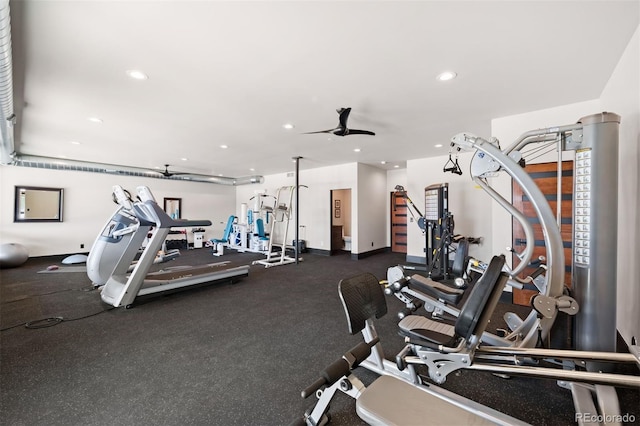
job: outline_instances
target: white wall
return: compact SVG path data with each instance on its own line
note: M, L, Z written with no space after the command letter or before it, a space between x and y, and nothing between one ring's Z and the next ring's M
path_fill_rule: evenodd
M387 247L388 240L385 223L388 221L389 213L386 209L388 196L385 190L387 186L387 174L385 170L362 164L358 164L358 189L355 198L357 202L352 207L352 213L357 219L357 226L352 227L356 231L352 237L352 253L363 253L374 250ZM354 239L357 246L353 246Z
M116 209L111 197L113 185L118 184L129 190L134 195L136 186L145 185L152 190L161 208L165 197L182 198L182 217L188 219L210 219L214 226L207 227L205 235L207 239L221 236L230 210L235 205L235 187L209 184L72 171L51 170L10 166L0 166L0 243L20 243L28 249L30 256L40 256L84 252L88 252L96 237ZM14 186L60 187L64 189L63 222L25 223L13 223L14 195ZM192 242L192 234L188 238ZM79 248L84 243L84 249Z
M629 345L633 336L640 340L640 267L638 266L640 233L640 175L638 171L640 167L640 27L638 27L600 97L602 109L621 115L619 152L618 201L618 244L617 253L618 257L617 270L617 322L618 330Z

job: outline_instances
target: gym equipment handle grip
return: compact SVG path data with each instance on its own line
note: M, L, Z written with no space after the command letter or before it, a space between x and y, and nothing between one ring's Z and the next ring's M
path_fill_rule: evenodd
M317 391L319 389L326 384L326 381L324 377L320 377L322 378L319 378L312 384L303 390L301 393L302 398L306 398Z
M301 397L306 398L325 385L331 385L344 376L348 374L350 370L358 366L363 361L367 359L371 352L372 347L379 342L379 338L377 337L370 342L361 342L343 355L343 357L335 361L327 367L320 373L321 377L301 392ZM346 360L352 360L350 363Z
M543 265L541 265L530 275L531 279L534 279L540 275L546 272L547 268Z

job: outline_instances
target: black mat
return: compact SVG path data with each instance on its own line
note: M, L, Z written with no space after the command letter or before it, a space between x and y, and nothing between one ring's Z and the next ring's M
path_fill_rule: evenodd
M251 266L249 276L236 284L215 285L152 299L129 310L112 308L104 304L84 274L37 274L47 266L60 263L64 256L32 259L19 268L0 270L0 329L16 326L0 333L0 406L3 425L282 425L301 415L314 401L300 399L300 391L315 379L321 369L361 340L360 336L350 336L337 292L339 279L366 271L384 279L387 267L404 262L404 255L387 253L355 261L345 254L329 257L306 254L301 264L273 267ZM507 380L484 373L465 371L450 375L444 387L536 425L575 424L570 391L559 388L553 380L513 378ZM184 251L178 259L153 268L190 264L197 265L231 259L233 264L249 264L263 255L231 253L220 258L212 257L208 249ZM404 345L396 330L395 313L403 307L395 298L387 297L390 313L376 324L388 357L394 356ZM340 393L331 406L332 425L362 424L355 414L354 401ZM639 396L637 390L620 390L622 411L634 413L639 420ZM21 325L32 320L34 328L49 324L35 321L58 316L65 320L52 327L28 329ZM375 379L372 373L358 369L365 382Z

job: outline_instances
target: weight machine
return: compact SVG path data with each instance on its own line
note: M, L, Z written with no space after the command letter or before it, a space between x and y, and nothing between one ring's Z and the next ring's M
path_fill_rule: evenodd
M239 252L251 252L264 254L268 253L268 245L269 239L264 229L266 225L271 224L272 215L274 208L264 204L265 198L273 198L276 203L276 197L267 194L263 191L256 191L256 195L249 199L255 201L253 206L250 210L245 202L241 204L241 213L233 222L227 246Z
M308 425L323 424L329 402L338 389L356 398L357 413L367 422L406 422L402 407L384 402L406 397L410 412L416 411L409 423L432 417L423 407L428 406L447 411L453 406L465 409L455 420L473 421L468 412L498 424L518 424L517 420L495 416L495 412L463 399L440 394L440 389L424 382L426 378L416 373L416 365L427 366L429 379L439 384L444 382L448 374L464 368L506 375L522 375L553 379L572 392L578 424L583 425L591 418L622 418L614 386L640 387L640 377L610 373L612 363L635 363L640 366L640 348L633 342L628 355L615 353L616 331L615 316L616 284L617 194L617 164L619 115L605 112L581 118L576 124L527 132L503 151L496 139L487 140L464 132L452 138L452 147L475 151L470 170L473 181L483 189L522 225L525 233L525 248L520 252L514 252L521 262L512 268L505 264L504 255L494 257L475 286L453 325L414 315L403 318L399 325L408 344L396 357L395 363L385 359L372 320L385 314L384 297L376 278L354 278L356 291L348 297L341 294L351 333L362 331L364 341L323 372L323 377L304 391L303 396L315 392L319 399L314 409L307 412L303 420ZM524 169L525 155L539 155L545 149L562 151L575 150L575 165L573 223L573 298L564 293L564 248L558 223L545 197ZM522 189L533 205L547 252L547 263L539 276L518 277L532 261L534 234L530 221L492 187L487 179L505 171ZM531 299L532 311L524 320L513 313L504 316L510 333L503 338L490 339L484 328L505 285L533 284L540 292ZM559 312L575 316L574 339L576 350L534 348L538 343L546 339ZM350 371L359 365L383 376L367 388ZM408 383L430 395L418 394L403 383ZM347 303L366 310L350 312ZM548 363L549 367L537 366L540 361ZM523 148L540 143L528 151ZM561 178L561 160L557 177Z
M428 277L434 281L451 280L457 277L450 264L450 257L457 249L453 245L463 239L472 244L478 244L480 239L469 237L467 238L454 234L454 221L453 216L448 209L448 183L430 185L425 188L425 215L420 211L409 197L404 187L400 185L396 185L393 200L393 209L396 210L396 196L400 196L406 200L407 209L425 237L425 252L426 258L424 267L403 264L402 269L423 271L427 273Z
M640 376L578 371L587 359L610 363L640 363L639 348L632 355L602 352L487 347L482 345L482 337L509 277L503 270L505 256L495 256L487 266L487 270L473 288L454 325L448 325L438 321L425 320L413 327L400 331L408 345L395 357L395 362L386 359L373 322L387 313L387 305L377 278L371 274L362 274L340 281L338 291L346 316L350 334L362 333L364 340L323 370L317 380L302 391L302 398L315 394L319 401L298 420L297 424L310 426L325 425L329 420L328 412L331 400L339 390L355 399L357 415L369 424L470 424L527 425L522 421L429 383L443 384L449 374L465 369L531 377L559 379L571 383L572 389L605 388L609 385L640 388ZM366 387L353 371L359 365L382 375ZM600 404L602 417L617 418L616 408ZM596 415L595 407L582 406L588 411L575 411L585 418ZM417 366L427 367L428 377L419 373ZM554 360L548 365L539 365L540 360Z
M429 185L425 189L425 214L426 230L425 234L426 242L426 265L429 278L436 280L448 279L451 278L449 264L450 245L452 241L454 229L454 224L453 215L449 212L448 205L448 183Z
M266 268L288 264L303 260L299 255L299 242L295 246L287 245L289 223L291 218L291 210L294 192L297 186L284 186L277 189L276 200L273 208L264 207L267 213L272 216L266 259L255 261L251 264L261 264ZM286 250L293 250L294 258L288 255ZM305 185L298 185L301 187L308 187ZM279 251L273 249L278 247ZM279 237L278 242L275 241Z
M499 142L493 138L488 141L473 135L462 133L452 138L452 146L476 150L471 166L472 179L518 220L523 227L526 236L525 249L516 255L521 261L509 274L516 281L532 281L540 292L532 298L532 315L539 315L542 333L547 334L558 312L575 313L573 337L576 349L583 351L616 352L616 325L617 195L618 137L620 118L617 114L605 112L580 118L576 124L533 130L525 133L501 152ZM572 289L573 299L564 295L564 249L559 230L560 218L560 202L554 215L545 198L537 189L534 182L520 168L527 162L526 156L537 156L556 150L558 157L558 187L557 200L561 199L562 151L575 151L574 166L574 178ZM526 218L490 186L486 178L502 170L507 170L527 195L535 208L543 230L547 255L547 269L543 280L520 280L517 276L531 262L534 238L532 226ZM602 386L587 388L565 381L559 383L572 390L577 412L595 412L594 399L599 403L601 412L611 413L617 410L617 397L612 386ZM588 371L610 371L611 366L598 360L589 360L585 364ZM510 329L520 329L525 322L511 312L507 321ZM501 156L507 156L511 161L498 161Z

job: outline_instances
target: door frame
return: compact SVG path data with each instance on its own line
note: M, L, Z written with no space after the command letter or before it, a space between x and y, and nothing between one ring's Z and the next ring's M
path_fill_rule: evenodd
M395 199L398 198L395 191L390 191L390 207L389 214L390 236L390 248L391 252L408 254L408 227L409 223L408 219L409 211L409 207L405 199L404 206L406 210L404 216L405 238L405 242L402 244L397 242L396 245L404 245L404 251L400 251L394 250L394 235L396 234L394 231L394 213Z

